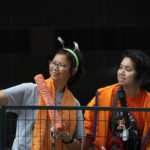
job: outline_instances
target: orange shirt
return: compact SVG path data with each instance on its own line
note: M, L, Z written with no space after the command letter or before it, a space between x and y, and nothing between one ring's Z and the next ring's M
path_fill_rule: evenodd
M109 137L108 137L110 134L110 124L109 122L111 114L110 111L98 111L97 120L98 120L97 124L96 137L94 142L92 143L96 146L96 150L101 149L99 148L103 146L106 148L107 146L107 150L109 150L110 146L109 141L111 141ZM130 118L133 122L134 123L135 122L137 126L137 129L142 132L142 140L144 139L150 126L150 112L130 112ZM118 84L114 84L97 90L99 92L98 99L98 106L103 107L111 107L112 105L113 98L117 89L119 85ZM128 107L141 107L150 108L150 93L144 90L141 90L139 94L135 97L131 99L132 98L127 97L126 99ZM85 129L87 134L92 135L93 135L94 125L94 111L86 110L84 114L85 121L84 122ZM89 103L87 106L95 106L95 96ZM119 100L118 102L118 106L121 106ZM149 141L146 143L150 143ZM147 147L148 147L147 145L144 149ZM145 122L142 121L144 120Z
M127 113L129 113L129 119L131 123L135 125L137 130L141 133L143 133L144 125L143 117L143 113L141 112L135 111L131 111ZM145 98L144 100L145 95L145 91L143 90L141 90L137 96L133 97L126 97L126 101L127 107L133 107L142 108L144 104ZM107 145L107 149L109 149L111 145L112 141L110 137L111 137L112 133L111 135L111 130L109 127L109 130L107 142L108 143ZM118 88L118 86L116 86L113 90L112 92L111 107L113 107L113 102L114 96ZM121 140L119 138L115 138L114 140L116 144L117 145L119 146L117 147L122 147L123 149L123 146ZM122 116L124 114L120 113L118 113L118 116L115 118L119 120ZM118 99L118 103L117 107L121 107L120 99L119 101ZM111 119L111 114L113 113L110 113L110 117ZM120 114L120 117L119 115Z

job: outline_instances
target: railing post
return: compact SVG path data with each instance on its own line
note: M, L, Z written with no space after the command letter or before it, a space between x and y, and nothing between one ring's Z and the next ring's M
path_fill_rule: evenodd
M6 141L5 136L5 128L6 124L5 117L5 106L4 105L0 105L0 150L5 150L5 144L6 142L5 139Z

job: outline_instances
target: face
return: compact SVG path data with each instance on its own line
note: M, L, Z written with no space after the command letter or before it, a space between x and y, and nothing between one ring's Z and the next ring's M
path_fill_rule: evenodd
M70 70L69 72L70 64L66 56L67 55L60 54L56 54L52 61L49 65L49 71L50 75L54 82L59 82L63 83L61 82L67 83L71 75Z
M121 62L120 67L118 70L117 74L118 82L121 86L128 87L134 86L135 85L135 81L136 73L135 66L133 62L129 57L125 57Z

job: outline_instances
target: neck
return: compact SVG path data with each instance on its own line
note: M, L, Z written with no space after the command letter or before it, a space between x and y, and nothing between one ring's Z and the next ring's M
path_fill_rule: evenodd
M55 91L60 92L64 92L66 84L58 83L55 82L54 84L55 88Z
M127 97L134 97L138 95L140 91L140 87L138 86L134 87L127 87L129 88L124 87L124 90Z

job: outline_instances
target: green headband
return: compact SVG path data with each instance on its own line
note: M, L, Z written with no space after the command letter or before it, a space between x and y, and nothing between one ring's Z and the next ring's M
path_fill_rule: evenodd
M79 60L76 54L73 50L66 48L63 49L71 53L75 59L76 63L76 68L78 68L79 64Z

